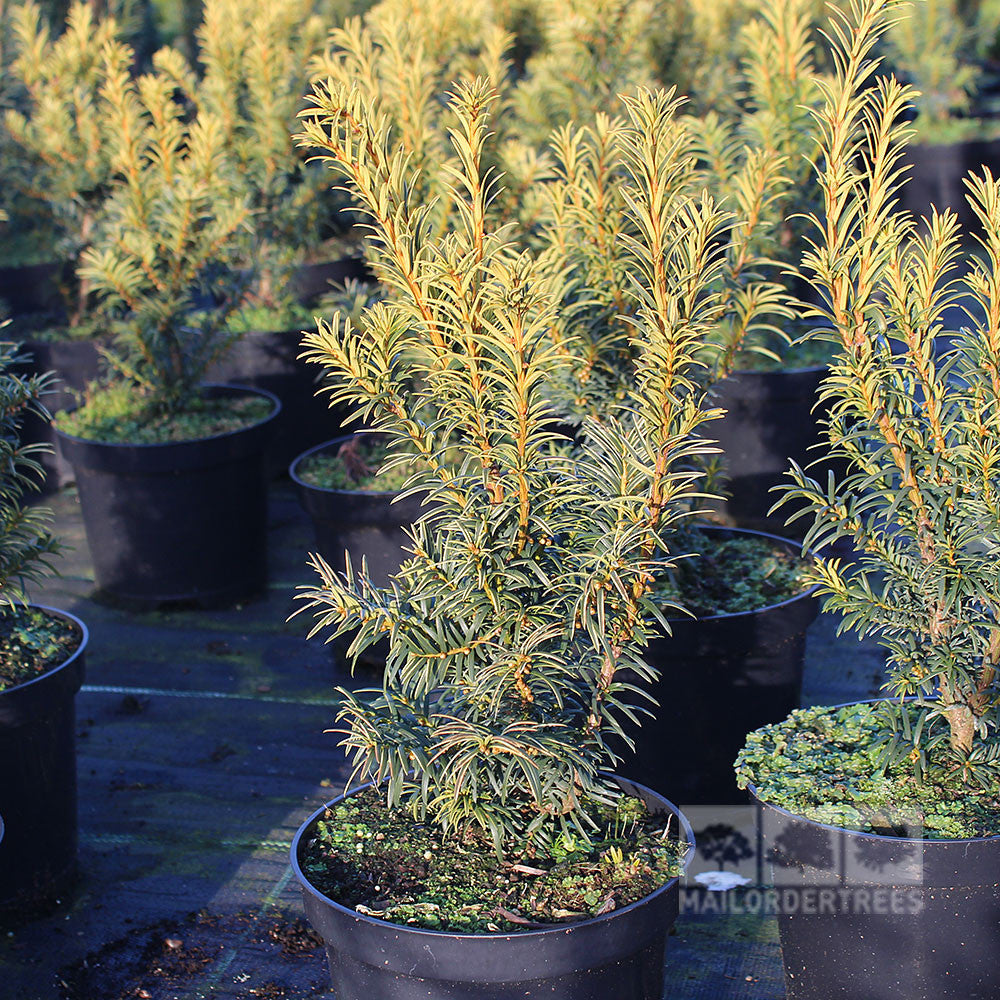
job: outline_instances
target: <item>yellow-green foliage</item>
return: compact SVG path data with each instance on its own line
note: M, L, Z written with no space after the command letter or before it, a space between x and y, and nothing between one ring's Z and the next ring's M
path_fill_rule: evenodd
M226 124L206 110L189 122L176 99L174 73L154 72L133 79L124 67L109 76L100 95L109 108L107 141L115 179L107 210L109 220L95 246L84 252L81 272L103 296L107 307L123 311L127 333L108 356L117 369L151 392L160 408L177 410L190 398L208 365L223 352L234 336L224 329L228 314L243 293L232 270L238 262L240 230L247 225L249 210L233 175L234 165L228 154ZM223 300L220 308L192 314L193 299L197 294ZM163 49L156 61L176 69L175 54Z
M12 75L24 91L24 110L8 109L3 123L26 161L16 176L23 186L23 194L43 204L55 220L58 241L53 255L75 262L96 235L112 171L110 140L101 91L109 77L126 69L132 62L132 51L118 42L119 28L113 19L95 20L90 4L79 0L69 10L64 31L54 38L38 5L30 2L13 8L12 25L17 54L10 67ZM69 302L71 322L80 322L87 307L86 282L79 288L74 302Z
M549 267L566 277L563 306L553 327L553 335L571 360L556 401L570 421L587 415L605 418L627 396L634 375L636 310L642 306L631 290L635 242L644 238L631 198L641 179L641 165L633 162L621 139L629 128L628 119L597 115L594 126L562 128L553 141L556 178L543 189L548 209L539 240ZM705 386L731 373L741 352L759 350L782 335L774 324L793 316L786 293L766 272L775 270L765 252L770 246L768 227L774 227L773 203L785 187L778 155L740 147L734 134L715 118L713 130L699 119L677 116L683 100L670 100L656 138L664 147L645 151L669 162L658 196L672 206L711 196L728 228L726 242L706 250L714 263L710 298L702 302L685 301L684 313L699 312L698 381ZM725 164L705 160L705 149L724 130ZM723 179L711 171L725 168Z
M341 692L344 742L358 770L385 779L389 803L403 802L448 830L476 824L509 856L518 856L529 841L552 842L562 829L586 837L585 802L609 794L600 772L615 762L605 738L634 724L624 678L652 678L640 655L658 608L650 596L662 549L696 497L691 463L706 450L697 430L711 416L699 378L697 354L719 306L715 290L728 242L725 213L708 197L671 196L676 125L669 95L642 91L628 99L615 137L628 180L623 199L634 239L627 243L627 303L634 320L634 374L619 410L590 425L578 455L556 444L550 388L574 362L550 337L566 297L564 274L515 242L511 229L493 225L489 206L495 187L487 172L485 146L499 101L491 83L483 79L455 85L451 106L455 171L446 193L456 228L439 236L424 207L409 196L417 180L367 84L319 83L299 141L317 149L352 189L372 228L371 247L389 294L362 313L356 326L337 314L306 339L312 355L335 377L333 397L355 407L359 418L390 435L400 453L423 457L409 485L436 501L412 532L412 556L386 589L375 588L362 565L340 574L313 556L321 581L305 595L322 628L355 632L354 651L389 638L384 684L377 692Z
M795 465L787 495L805 504L814 521L804 542L816 551L845 535L860 554L858 561L820 558L811 574L828 596L826 606L844 615L843 627L876 637L888 652L888 694L916 699L905 711L897 700L882 707L881 762L914 767L917 777L958 787L970 781L995 790L1000 765L998 664L1000 660L1000 590L995 562L1000 546L1000 181L987 170L968 178L969 200L985 231L974 254L966 254L955 214L933 212L924 226L896 208L902 178L901 161L911 130L904 119L916 94L881 71L873 53L880 38L909 8L895 0L855 0L848 14L833 24L838 73L824 88L824 103L817 116L820 141L817 170L824 201L803 266L824 299L816 336L830 338L837 352L823 394L830 404L828 454L849 466L842 482L817 483ZM967 323L953 340L939 341L947 329L945 311L960 301L968 312Z
M246 266L256 271L249 298L268 306L284 305L290 294L288 284L291 271L319 241L321 192L329 183L322 170L308 167L290 139L308 85L310 61L322 50L328 28L322 19L312 13L313 0L207 0L198 34L202 75L189 94L200 113L212 116L222 132L222 144L232 164L239 192L253 212L250 243L245 252Z
M457 124L448 96L453 86L479 75L491 81L503 108L494 121L494 133L483 148L488 163L505 174L504 196L490 211L502 217L530 216L534 187L544 174L547 165L538 152L507 141L509 80L510 69L505 55L512 39L499 19L497 10L482 0L431 0L417 3L412 0L384 0L370 10L364 19L353 18L331 33L328 50L313 62L313 79L325 86L328 80L345 89L355 87L377 105L380 115L384 115L392 143L409 158L410 197L427 208L429 220L439 234L453 225L447 194L457 162L448 134Z
M615 114L621 110L619 94L643 86L650 87L659 82L655 42L661 32L651 30L652 25L662 26L663 34L676 30L673 8L681 6L672 0L538 0L538 12L543 31L540 49L526 66L526 77L518 83L513 99L518 129L525 142L542 149L554 129L571 121L586 123L592 121L597 113Z
M979 126L974 122L957 120L970 109L970 93L977 83L979 71L968 55L973 47L972 32L961 16L959 0L920 0L898 15L886 33L888 55L895 71L916 88L913 99L918 113L917 128L924 141L950 142L968 135Z

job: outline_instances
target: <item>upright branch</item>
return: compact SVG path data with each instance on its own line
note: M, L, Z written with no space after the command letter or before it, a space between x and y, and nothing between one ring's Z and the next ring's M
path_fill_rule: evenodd
M910 762L918 778L946 782L995 782L999 754L994 743L997 725L998 587L991 556L998 544L997 474L1000 446L996 416L996 369L1000 201L997 182L988 172L969 180L970 202L984 225L983 254L967 260L967 277L959 279L962 235L953 214L932 212L920 237L913 219L896 209L902 177L900 159L910 133L903 119L914 92L881 72L874 51L879 40L906 8L893 0L857 0L833 22L835 78L822 84L825 105L816 113L821 143L816 167L825 209L811 220L816 233L804 263L825 301L815 335L832 341L837 353L823 392L832 407L827 436L829 454L848 463L846 479L821 485L796 466L785 496L804 500L814 519L804 543L815 548L847 535L861 553L860 561L846 566L836 559L819 559L814 575L847 627L875 637L889 650L887 691L900 699L913 697L916 706L891 701L885 708L884 763ZM944 340L945 310L960 298L969 310L969 325L952 340Z

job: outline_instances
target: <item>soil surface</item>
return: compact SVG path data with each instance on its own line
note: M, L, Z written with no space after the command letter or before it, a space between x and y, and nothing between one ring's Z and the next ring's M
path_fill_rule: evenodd
M0 691L24 683L42 675L67 660L78 647L81 641L80 629L70 621L34 608L18 608L13 610L5 608L0 614Z

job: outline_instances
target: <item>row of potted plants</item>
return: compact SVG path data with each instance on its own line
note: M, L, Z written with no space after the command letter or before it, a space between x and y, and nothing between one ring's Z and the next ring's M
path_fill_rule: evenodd
M670 99L647 91L623 98L627 116L617 136L629 165L628 293L636 303L631 377L617 410L584 419L572 464L549 442L557 416L541 386L573 374L542 332L566 297L565 280L483 224L485 198L476 138L485 131L489 93L457 92L464 226L441 241L392 225L402 204L400 171L379 169L389 156L376 105L334 86L319 93L307 129L335 168L371 184L366 206L388 271L409 280L352 326L336 317L307 342L340 379L337 395L420 462L411 466L406 490L430 500L411 537L410 556L382 587L361 566L338 573L317 556L320 583L305 594L321 629L353 633L355 651L389 640L383 686L368 693L342 692L343 745L383 795L355 792L321 810L301 829L292 853L310 917L325 939L338 995L414 996L431 988L452 996L663 996L661 929L672 920L673 869L660 872L663 888L634 901L617 889L579 894L572 924L537 927L552 870L573 885L564 861L581 843L592 877L642 854L637 828L618 851L607 844L597 805L616 787L600 777L633 720L629 686L654 680L642 643L666 612L652 597L654 580L683 555L703 423L713 416L697 368L699 339L718 322L711 290L732 244L710 199L672 198ZM970 203L987 234L964 282L970 325L941 353L942 314L954 298L961 233L953 215L930 214L927 237L895 205L911 90L879 72L875 45L902 13L893 0L864 0L831 24L836 69L816 118L818 179L824 199L804 269L820 295L814 336L832 341L836 357L822 391L830 406L824 444L848 473L820 484L795 464L784 498L812 515L806 546L848 537L860 554L856 563L819 555L807 573L849 627L878 638L888 654L887 701L801 712L752 734L736 768L760 804L773 864L790 872L801 894L829 886L829 906L779 915L789 996L992 996L995 934L997 612L991 552L1000 512L996 502L1000 184L988 171L969 180ZM466 933L483 907L451 909L433 875L444 836L504 862L486 936ZM394 878L399 824L426 846L428 898ZM904 907L886 914L858 905L876 887L909 893ZM357 126L369 140L355 148L345 140ZM617 784L649 804L647 791Z

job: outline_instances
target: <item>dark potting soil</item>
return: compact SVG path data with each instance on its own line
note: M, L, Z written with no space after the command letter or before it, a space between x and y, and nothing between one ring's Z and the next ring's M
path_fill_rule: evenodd
M736 764L738 785L754 784L760 799L811 820L859 832L927 839L958 839L1000 835L1000 790L996 786L981 788L957 775L948 788L933 783L918 784L909 762L883 769L880 763L885 727L874 704L859 704L839 708L823 707L796 710L785 721L751 732ZM1000 753L1000 738L993 738L994 750Z
M263 421L272 412L272 402L258 395L194 400L184 411L171 413L158 411L146 397L123 385L115 385L104 388L90 396L80 408L58 416L56 422L58 429L70 435L90 440L124 444L163 444L200 439L233 432Z
M811 585L806 575L810 564L787 547L752 534L721 537L719 532L689 528L679 534L675 548L679 552L695 552L694 557L679 559L675 568L664 577L659 592L662 598L676 601L697 617L753 611L793 598Z
M5 609L0 612L0 691L29 681L56 667L71 656L80 643L79 629L71 622L35 608Z
M412 465L400 463L386 469L384 464L390 453L390 443L383 437L361 435L354 437L340 445L338 449L316 453L300 463L296 472L304 482L319 489L352 491L395 492L401 490L413 472Z
M330 898L361 913L397 923L456 933L508 933L587 919L639 901L680 873L686 846L671 838L670 818L650 815L641 800L623 796L618 807L595 806L591 814L597 825L590 845L564 833L551 848L512 862L499 859L490 840L480 831L444 834L438 827L414 821L404 808L389 810L378 793L371 789L352 795L328 811L305 850L301 868L314 887Z

